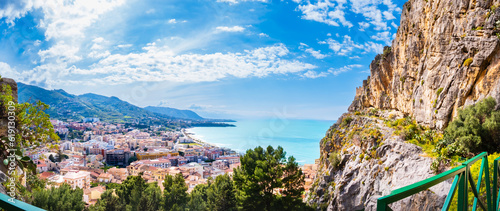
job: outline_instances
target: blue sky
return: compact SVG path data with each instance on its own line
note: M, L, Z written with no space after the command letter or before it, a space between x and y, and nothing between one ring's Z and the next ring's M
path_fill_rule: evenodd
M63 89L72 94L94 93L110 96L115 96L139 106L164 106L194 110L203 116L218 118L275 117L334 120L347 110L354 97L355 90L369 74L369 65L375 55L382 52L383 46L390 45L399 24L403 1L391 0L325 0L315 1L293 0L207 0L203 1L175 0L168 1L148 0L0 0L0 74L18 81L51 89Z

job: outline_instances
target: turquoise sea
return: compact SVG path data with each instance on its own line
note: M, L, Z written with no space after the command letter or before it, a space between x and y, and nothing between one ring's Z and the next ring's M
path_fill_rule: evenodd
M287 153L287 156L294 156L299 164L312 164L315 160L319 158L319 146L320 140L324 137L327 129L336 121L311 120L281 119L278 118L274 119L252 119L238 120L233 124L237 127L197 127L188 129L187 132L194 133L193 137L218 146L230 148L238 152L244 153L247 149L255 148L257 146L267 147L269 145L275 147L282 146Z

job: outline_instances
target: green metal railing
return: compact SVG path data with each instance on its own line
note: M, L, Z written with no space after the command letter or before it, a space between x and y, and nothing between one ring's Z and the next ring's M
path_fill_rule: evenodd
M13 203L8 200L12 197L6 195L2 193L0 193L0 210L15 211L44 211L46 210L37 207L18 200L16 199L14 199L14 203Z
M500 157L494 160L493 189L491 189L489 173L487 152L484 152L461 164L462 165L432 177L405 187L392 191L391 194L382 197L377 200L377 211L384 211L391 210L388 205L395 202L428 189L440 183L449 179L454 178L453 182L442 209L444 211L449 209L458 187L457 206L457 210L462 211L466 211L469 207L468 201L469 191L468 193L469 184L474 197L474 200L472 206L472 210L476 210L478 206L483 210L491 211L492 210L498 211L499 207L500 195L498 188L499 164ZM474 181L470 172L470 167L479 160L482 160L479 174L477 184ZM485 201L480 198L479 195L483 174L484 176L484 184L486 188L486 197Z

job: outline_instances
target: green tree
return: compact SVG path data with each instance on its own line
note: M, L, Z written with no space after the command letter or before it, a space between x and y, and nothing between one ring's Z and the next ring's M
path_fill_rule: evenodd
M174 176L167 175L163 183L164 187L164 199L163 206L165 210L184 210L188 199L187 190L188 188L182 175L183 174L178 174Z
M246 154L240 158L241 162L241 166L235 169L233 178L235 187L237 191L236 195L239 203L239 207L243 210L302 210L307 208L301 198L301 194L304 190L304 176L298 165L293 157L286 159L284 149L279 146L275 149L269 145L265 151L262 147L247 150Z
M67 184L62 184L59 188L43 189L38 189L33 192L33 205L50 211L80 211L84 209L85 205L82 199L83 197L83 190L79 188L73 189Z
M56 160L52 154L51 155L50 153L49 158L50 161L55 163L56 161Z
M133 162L138 160L136 156L135 157L135 153L134 152L134 156L130 157L128 161L128 165L129 164Z
M215 182L209 186L207 192L207 196L208 206L209 210L224 211L229 211L236 210L237 206L234 185L233 187L233 182L229 176L227 174L221 175L216 177Z
M58 162L62 162L65 158L65 155L64 155L62 150L60 149L58 149L57 154L57 160Z
M187 210L192 211L203 211L207 210L207 206L206 202L207 198L207 193L208 185L206 184L200 184L196 186L195 187L189 196L189 200L187 204Z
M122 184L117 188L116 193L118 196L122 201L122 203L126 205L127 210L140 210L139 203L140 200L143 192L146 188L146 183L142 177L142 175L137 175L139 176L128 176L126 180L122 182Z
M469 106L462 110L459 110L457 117L453 120L445 130L444 138L437 146L437 150L446 156L450 156L457 155L465 157L470 157L482 151L487 151L490 153L500 151L500 111L494 111L497 104L494 98L489 97L471 106Z
M160 187L155 183L148 183L144 191L141 194L140 199L138 205L139 205L137 210L144 211L156 211L160 209L160 205L162 200L162 195Z

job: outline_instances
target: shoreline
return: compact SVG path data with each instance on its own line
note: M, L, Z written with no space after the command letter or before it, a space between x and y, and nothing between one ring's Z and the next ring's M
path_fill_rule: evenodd
M207 145L208 146L213 147L224 148L219 146L218 146L214 144L209 143L205 141L194 137L189 134L193 134L194 136L194 133L186 131L187 130L191 128L184 128L182 129L181 130L182 134L187 137L191 139L195 142L202 145L203 146Z

